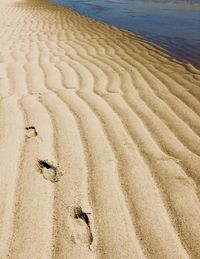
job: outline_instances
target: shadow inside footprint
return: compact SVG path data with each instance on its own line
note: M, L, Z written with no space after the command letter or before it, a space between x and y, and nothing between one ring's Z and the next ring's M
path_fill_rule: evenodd
M89 225L89 219L87 213L83 212L81 208L82 207L75 207L74 210L74 216L77 220L79 218L83 220L83 222L84 220L86 224Z

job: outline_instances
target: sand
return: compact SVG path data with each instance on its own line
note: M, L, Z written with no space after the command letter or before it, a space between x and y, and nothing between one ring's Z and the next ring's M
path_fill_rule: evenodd
M22 259L109 258L140 258L174 258L200 258L200 117L200 71L191 65L180 62L167 55L157 46L150 44L140 37L107 25L96 22L67 8L42 1L1 1L0 8L0 258Z

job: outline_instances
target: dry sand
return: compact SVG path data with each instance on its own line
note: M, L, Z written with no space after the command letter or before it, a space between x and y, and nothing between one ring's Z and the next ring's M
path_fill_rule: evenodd
M81 16L70 9L42 1L1 1L0 10L0 258L27 259L104 258L108 259L143 258L181 258L200 258L200 118L200 72L189 64L182 64L166 55L162 51L139 37Z

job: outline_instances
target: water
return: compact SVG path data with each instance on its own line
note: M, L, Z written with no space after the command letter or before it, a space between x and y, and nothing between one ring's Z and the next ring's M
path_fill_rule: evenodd
M101 0L54 0L58 3L67 5L84 15L89 16L97 20L105 22L109 24L135 32L141 35L145 38L164 47L169 52L173 55L200 68L200 0L192 0L188 1L176 0Z

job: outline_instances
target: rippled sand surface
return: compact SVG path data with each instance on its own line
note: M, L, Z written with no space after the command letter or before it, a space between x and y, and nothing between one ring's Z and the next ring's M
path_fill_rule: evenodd
M200 174L199 170L200 166L200 72L191 65L185 65L166 55L159 49L133 34L93 21L65 7L42 1L1 1L0 8L0 246L0 258L24 259L105 258L200 258Z

